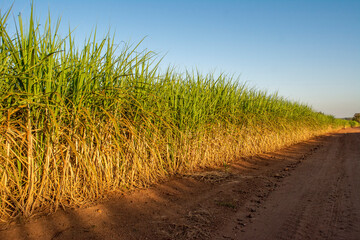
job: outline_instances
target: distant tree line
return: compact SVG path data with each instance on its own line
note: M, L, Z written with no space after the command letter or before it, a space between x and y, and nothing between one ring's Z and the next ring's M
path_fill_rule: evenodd
M360 113L355 113L353 118L351 119L360 123Z

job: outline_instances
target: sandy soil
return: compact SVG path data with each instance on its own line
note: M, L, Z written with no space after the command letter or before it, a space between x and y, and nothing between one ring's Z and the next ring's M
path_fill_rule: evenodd
M238 159L237 163L215 170L214 169L192 175L175 177L166 182L158 184L146 190L140 190L124 195L117 195L90 207L60 211L48 216L43 216L1 227L0 239L46 239L50 240L71 239L293 239L360 239L360 128L344 130L289 147L276 152L245 159Z

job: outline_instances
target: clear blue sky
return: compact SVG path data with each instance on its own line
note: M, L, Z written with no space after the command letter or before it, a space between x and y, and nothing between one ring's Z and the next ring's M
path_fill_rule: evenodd
M118 44L122 41L136 43L146 36L147 37L141 46L165 56L162 66L175 65L179 71L197 69L202 73L223 72L240 77L238 81L247 82L249 86L272 92L278 91L281 96L310 105L316 110L339 117L353 116L354 112L360 112L360 0L323 0L250 1L240 0L221 0L215 1L185 0L179 1L165 0L161 1L83 0L35 0L36 15L42 23L46 19L49 9L54 20L61 16L62 20L61 31L65 36L69 27L76 28L75 35L80 42L97 27L99 36L104 36L108 31L115 32ZM13 11L14 17L21 11L25 19L29 12L30 0L15 0ZM0 6L3 12L12 4L11 0L0 0Z

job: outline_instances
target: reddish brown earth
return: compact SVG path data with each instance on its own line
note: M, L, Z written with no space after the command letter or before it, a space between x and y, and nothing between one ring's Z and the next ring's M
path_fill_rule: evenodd
M50 240L71 239L292 239L360 239L360 128L344 130L289 147L276 152L245 159L241 159L229 166L216 170L211 170L187 176L176 177L145 190L140 190L121 196L116 196L90 207L59 211L52 215L33 218L19 223L13 223L0 231L0 239L46 239Z

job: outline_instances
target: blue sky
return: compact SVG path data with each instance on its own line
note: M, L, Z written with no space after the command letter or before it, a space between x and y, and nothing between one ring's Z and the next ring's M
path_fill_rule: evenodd
M348 117L360 111L360 0L317 1L295 0L281 1L209 0L155 1L89 0L85 1L75 0L36 0L35 5L35 14L43 23L50 9L53 20L61 16L61 33L65 36L69 28L75 29L75 36L80 43L97 27L98 36L103 36L109 31L116 34L116 43L126 42L135 43L146 37L141 47L157 52L161 56L166 55L162 63L162 68L172 64L180 71L196 69L205 74L211 72L218 73L222 72L239 77L239 81L247 82L249 86L270 92L278 91L281 96L310 105L316 110L339 117ZM25 19L29 12L30 0L16 0L13 7L14 18L20 11ZM8 0L0 0L0 6L3 13L13 2Z

